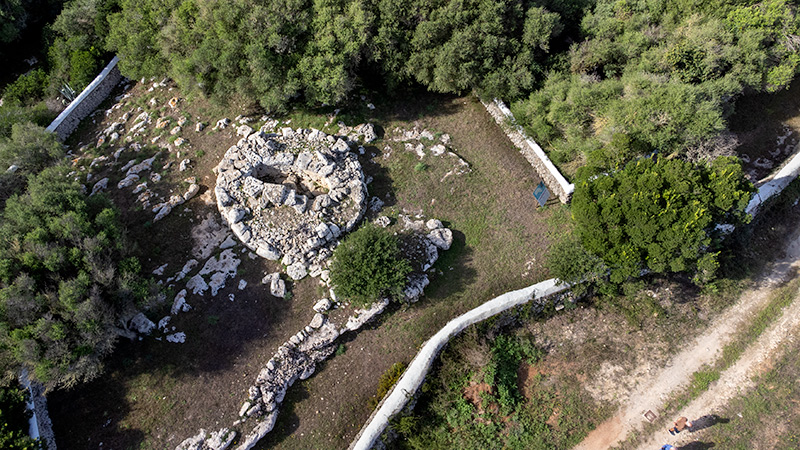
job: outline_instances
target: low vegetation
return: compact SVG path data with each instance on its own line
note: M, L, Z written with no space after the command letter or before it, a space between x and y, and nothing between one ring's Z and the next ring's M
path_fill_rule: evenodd
M600 0L582 17L581 28L585 38L571 48L560 64L550 71L540 89L512 106L516 117L539 143L546 145L553 160L571 174L597 153L612 144L615 135L622 132L639 145L633 157L655 151L680 155L691 160L708 159L731 152L733 145L723 135L738 96L759 92L774 92L788 87L800 65L797 42L800 31L795 2L783 0L745 1L654 2L633 0Z
M369 405L370 409L375 409L378 405L402 376L407 366L405 363L399 362L394 364L385 372L381 375L378 383L378 387L375 396L371 397L369 401Z
M349 234L335 250L332 259L330 276L337 295L350 299L361 305L366 305L387 295L397 299L402 297L402 290L406 283L406 277L411 271L411 265L400 254L397 237L385 230L370 224L365 224L353 233Z
M609 282L616 285L639 277L645 272L656 273L688 272L699 285L712 282L719 264L717 259L723 231L718 228L718 224L739 225L748 221L745 210L754 188L745 178L739 162L735 158L721 157L708 164L695 164L677 159L657 158L634 160L613 173L596 175L577 185L572 204L572 212L581 243L588 255L584 257L578 249L562 246L556 249L565 253L551 255L554 275L565 281L575 282L590 278L605 278L597 273L609 272ZM585 264L583 270L574 268L576 261ZM597 265L597 257L603 261L603 265Z
M483 337L485 330L471 329L452 343L441 356L441 363L422 388L423 393L415 409L414 415L396 419L393 428L401 435L391 446L400 449L498 449L515 448L536 449L569 448L578 442L595 424L594 419L600 410L580 389L575 379L556 388L547 373L538 370L543 353L525 334L502 334L493 338Z

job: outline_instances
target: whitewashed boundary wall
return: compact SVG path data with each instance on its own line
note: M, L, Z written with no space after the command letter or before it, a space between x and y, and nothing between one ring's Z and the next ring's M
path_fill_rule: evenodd
M34 439L40 439L46 446L48 450L57 450L55 438L47 407L47 401L44 394L44 389L42 385L38 383L30 381L27 371L23 370L19 379L24 388L28 390L30 396L27 403L27 409L31 411L32 415L29 421L29 436Z
M63 141L76 129L81 121L95 110L100 103L106 98L122 77L117 67L118 58L116 55L111 61L91 83L87 86L47 128L47 130L56 133L59 139Z
M542 299L569 289L569 285L565 284L558 285L556 279L550 279L525 288L503 294L473 309L450 321L438 332L426 342L387 396L382 401L350 446L348 450L369 450L387 426L390 418L401 411L418 390L439 353L452 338L469 326L507 310L534 300Z
M754 216L765 201L783 191L800 173L800 144L796 149L793 157L775 173L765 178L757 191L746 208L746 212Z
M528 137L520 126L516 125L514 117L512 113L501 100L495 98L492 103L482 102L489 113L503 130L509 138L533 167L550 190L559 198L562 203L568 203L574 190L574 184L568 182L537 143Z

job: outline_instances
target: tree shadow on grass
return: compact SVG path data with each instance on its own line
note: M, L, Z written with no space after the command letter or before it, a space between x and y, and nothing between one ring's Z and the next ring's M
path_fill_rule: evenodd
M246 301L244 292L236 292L236 301L228 302L227 291L221 291L215 298L192 301L193 311L173 319L178 331L186 331L187 339L183 345L155 340L156 334L141 341L120 340L113 355L107 359L105 371L98 379L70 390L55 391L47 395L58 446L65 448L96 448L102 441L105 448L138 448L147 441L157 447L172 446L195 434L200 427L210 429L222 414L236 414L234 410L219 407L220 393L242 396L247 392L231 392L231 382L242 380L243 365L236 361L251 341L285 339L274 329L287 315L285 303L279 300L262 298L256 302L257 292L253 291L250 301ZM258 368L269 358L265 357L253 361ZM252 383L258 370L245 378ZM229 420L223 419L218 424L229 426Z
M295 405L310 397L307 383L302 381L298 381L288 389L285 397L282 403L278 406L279 412L273 430L256 444L255 449L269 449L274 447L281 443L294 434L300 425L300 418L295 409ZM245 434L257 423L254 421L248 421L243 425ZM317 371L323 370L318 364Z
M398 121L411 122L425 118L444 116L454 114L459 107L452 101L460 96L453 94L442 94L432 93L423 88L410 87L398 91L385 101L383 109L379 107L377 111L388 111L378 115L381 121Z
M704 442L696 441L677 448L677 450L705 450L716 447L716 444L712 442Z
M384 203L384 207L390 207L396 204L396 198L394 190L394 183L389 173L388 168L374 161L370 156L374 154L376 158L381 158L382 151L376 147L370 146L366 148L366 154L359 159L366 176L372 176L372 182L368 184L368 194L369 198L376 197L380 198ZM367 215L370 215L371 211L367 211ZM379 212L372 215L381 214Z
M432 301L439 300L464 291L477 275L477 271L466 264L471 260L474 250L466 244L466 236L459 230L451 229L453 236L453 241L449 249L440 253L439 258L433 266L437 276L432 277L430 285L426 288L425 298Z

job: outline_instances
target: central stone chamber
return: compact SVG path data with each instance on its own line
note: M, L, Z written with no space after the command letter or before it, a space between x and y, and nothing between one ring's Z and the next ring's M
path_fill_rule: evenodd
M367 191L361 166L347 141L316 130L284 128L281 134L253 133L229 148L216 168L217 180L215 191L219 211L238 239L260 256L272 260L281 260L292 278L299 279L309 273L313 276L321 275L325 263L341 234L350 231L361 219L365 211Z

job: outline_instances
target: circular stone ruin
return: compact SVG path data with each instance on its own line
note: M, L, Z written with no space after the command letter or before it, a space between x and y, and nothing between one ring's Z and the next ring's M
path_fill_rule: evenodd
M260 256L272 260L279 260L287 266L287 274L294 279L302 279L309 271L312 276L321 275L323 263L331 254L331 246L342 233L350 231L363 216L367 195L363 172L356 155L350 152L350 145L345 140L314 130L284 128L281 135L256 132L244 138L228 149L216 170L218 175L215 190L219 211L238 239Z

